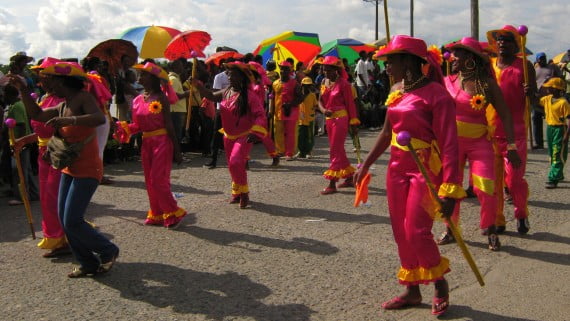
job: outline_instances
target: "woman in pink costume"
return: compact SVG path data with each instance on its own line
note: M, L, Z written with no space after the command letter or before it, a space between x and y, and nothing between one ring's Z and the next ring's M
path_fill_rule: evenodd
M48 141L54 135L54 127L46 125L43 121L31 120L31 125L37 137L39 149L38 164L38 177L40 189L40 200L42 212L42 225L43 237L38 246L39 248L50 250L43 255L45 257L52 257L65 254L71 254L65 235L64 231L58 216L58 192L61 174L60 170L53 168L43 157L46 151ZM50 57L46 57L40 65L31 67L32 70L37 71L40 80L40 84L46 93L40 100L38 105L43 109L55 106L65 101L65 99L54 95L51 88L50 77L45 75L39 74L39 71L60 61L60 60Z
M136 97L133 102L132 123L127 125L126 122L119 122L117 127L121 142L128 142L129 135L142 131L143 141L141 155L150 207L145 221L146 225L162 225L170 229L178 227L183 218L187 214L185 210L179 207L171 192L170 175L173 157L177 163L181 163L181 155L174 131L170 115L170 104L167 96L170 92L164 93L161 87L161 82L168 84L168 74L161 67L149 62L143 65L136 65L132 67L140 71L139 82L144 88L144 93Z
M357 132L360 122L358 117L350 83L347 80L347 75L341 60L336 57L330 56L326 56L322 62L326 79L322 88L319 104L319 109L326 117L326 126L330 147L330 165L323 175L329 182L329 186L322 190L320 194L325 195L335 193L337 190L336 182L340 179L346 179L338 187L353 187L353 175L356 169L350 165L344 146L349 127L352 127L352 132Z
M269 80L263 67L259 63L251 61L247 64L253 66L252 70L255 80L252 86L253 91L255 92L262 104L265 100L266 92L266 87L272 84L271 80ZM278 166L280 161L278 154L276 150L275 145L270 135L266 135L262 140L262 144L263 144L268 154L273 160L272 166Z
M232 197L230 203L238 203L241 209L247 208L249 201L249 189L247 181L246 163L254 141L260 140L267 135L265 114L263 105L251 85L254 81L252 66L241 62L226 63L225 65L229 72L230 87L216 92L209 91L198 81L194 81L194 85L200 90L200 94L210 100L220 102L220 113L223 127L220 131L224 134L224 148L229 169L232 180L231 191Z
M452 69L457 73L445 78L445 84L449 92L456 102L456 120L458 132L460 171L461 178L463 181L463 169L468 158L470 164L474 190L481 205L481 212L480 227L488 236L488 248L493 251L499 251L500 245L495 224L497 212L497 200L495 188L494 153L487 122L486 113L489 104L497 111L505 127L508 144L514 144L514 137L512 119L509 111L504 101L502 93L492 74L487 57L483 51L479 42L472 38L466 37L447 46L453 53ZM449 227L437 242L441 245L454 242L453 236ZM510 162L517 168L521 162L516 150L509 150L507 156ZM460 202L457 202L452 218L458 223Z
M440 213L448 218L452 213L456 200L464 197L465 193L461 186L459 178L457 131L455 124L455 104L443 85L443 78L433 52L428 52L424 40L407 36L397 35L386 46L378 51L377 57L387 60L389 72L397 84L387 100L388 112L384 126L375 144L355 177L357 184L362 180L375 160L391 145L390 158L386 180L388 201L391 223L399 254L401 265L398 275L399 282L407 287L404 293L382 304L383 309L399 309L409 306L421 305L422 300L419 285L435 282L435 290L432 306L432 314L441 315L449 308L449 287L443 275L450 271L449 260L441 256L431 232L435 215L438 210L436 201L432 199L426 182L407 147L398 144L395 138L400 131L408 131L412 138L411 142L415 148L439 194L442 206ZM428 64L428 78L422 73L422 66Z

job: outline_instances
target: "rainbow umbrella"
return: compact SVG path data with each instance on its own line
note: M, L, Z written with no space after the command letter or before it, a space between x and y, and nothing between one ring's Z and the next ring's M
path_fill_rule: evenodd
M342 39L338 39L325 43L322 48L320 53L324 56L334 56L340 58L346 58L350 64L355 64L355 62L359 57L359 52L363 50L367 52L372 52L377 49L373 46L354 39L348 38L344 38Z
M121 34L119 38L133 42L138 49L140 58L144 59L149 58L160 58L164 57L164 52L168 44L180 31L172 28L161 26L140 26L128 29Z
M278 63L285 60L287 58L293 58L296 62L301 61L306 65L320 52L321 48L318 34L314 33L308 33L292 31L287 31L283 33L271 38L263 40L253 52L254 56L260 54L263 58L263 65L266 65L267 61L272 60L276 61Z

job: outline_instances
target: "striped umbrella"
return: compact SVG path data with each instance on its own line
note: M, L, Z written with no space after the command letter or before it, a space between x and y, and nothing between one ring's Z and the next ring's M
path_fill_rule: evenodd
M346 58L349 64L354 64L359 57L359 52L363 50L367 52L372 52L377 49L373 46L354 39L348 38L344 38L342 39L338 39L328 42L323 45L320 53L324 56L334 56L340 58Z
M121 34L119 38L133 42L138 49L140 58L144 59L149 58L164 58L164 52L168 44L180 31L169 27L159 26L140 26L128 29Z
M300 61L306 65L320 52L321 48L318 34L314 33L308 33L292 31L288 31L273 37L262 41L258 46L253 53L255 55L260 54L263 58L263 65L266 65L268 60L273 60L279 63L289 57L293 58L295 62Z

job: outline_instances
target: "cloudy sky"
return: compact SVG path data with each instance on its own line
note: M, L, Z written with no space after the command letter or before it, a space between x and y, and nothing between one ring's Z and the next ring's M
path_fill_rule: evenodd
M216 46L224 45L236 48L242 52L252 52L259 42L287 30L318 33L322 44L333 39L350 37L366 42L373 42L375 34L375 5L358 0L147 0L3 0L0 9L0 63L6 63L15 52L24 51L37 58L48 55L56 57L84 57L91 47L104 40L117 37L123 31L131 27L145 25L163 25L182 30L203 30L209 32L213 39L205 53L212 53ZM534 52L545 51L549 57L570 48L570 0L537 1L533 0L480 0L480 38L485 39L485 30L501 28L505 24L519 25L524 23L529 29L527 45ZM420 0L415 2L414 24L416 37L420 37L430 44L438 44L470 34L470 0ZM390 34L410 34L409 0L388 0ZM379 29L380 38L385 36L383 8L380 4Z

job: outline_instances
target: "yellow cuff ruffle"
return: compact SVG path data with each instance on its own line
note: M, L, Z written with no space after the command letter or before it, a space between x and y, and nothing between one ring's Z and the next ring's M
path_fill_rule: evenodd
M353 175L356 170L353 166L350 165L344 169L340 170L333 170L329 169L325 171L323 175L326 179L330 180L334 180L343 179Z
M65 236L61 236L63 237L55 238L49 238L45 237L36 245L40 248L43 249L52 250L60 248L66 245L67 244L67 240Z
M446 257L441 257L440 263L436 266L429 268L420 267L412 269L408 269L401 267L399 271L397 276L401 284L411 285L426 284L434 282L441 278L450 271L449 266L449 261Z
M349 124L352 125L360 125L361 123L359 119L357 118L351 118Z
M174 211L156 215L150 209L147 213L147 215L146 219L158 222L161 222L171 217L181 217L185 215L186 211L183 209L179 207L178 209Z
M466 197L466 193L462 186L457 184L451 183L443 183L440 187L438 192L438 196L443 197L445 197L457 199L462 199Z
M232 187L231 185L232 192L231 190L232 195L237 195L243 193L249 193L249 189L247 184L245 185L241 185L234 182L232 182Z

